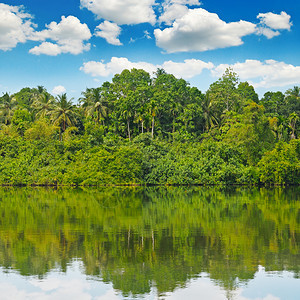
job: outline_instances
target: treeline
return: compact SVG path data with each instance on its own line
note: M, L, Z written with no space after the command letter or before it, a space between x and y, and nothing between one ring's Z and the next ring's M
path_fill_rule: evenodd
M54 97L42 86L35 88L25 88L12 95L5 93L0 99L0 184L37 184L41 185L60 184L88 185L121 184L300 184L300 144L299 140L300 86L287 90L285 94L278 92L267 92L260 100L252 86L245 82L239 82L238 75L228 68L223 76L211 85L205 94L182 79L178 79L159 68L153 77L143 70L131 69L115 75L111 82L106 82L97 88L87 88L76 104L64 94Z

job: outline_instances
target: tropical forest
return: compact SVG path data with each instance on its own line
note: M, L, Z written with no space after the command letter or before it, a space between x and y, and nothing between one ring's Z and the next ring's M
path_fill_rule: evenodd
M298 185L300 181L300 86L295 86L284 93L268 91L260 98L250 83L240 81L238 75L230 67L218 80L211 84L205 93L162 69L158 69L153 75L141 69L124 70L97 88L86 88L79 99L69 99L66 93L54 97L42 86L32 88L26 87L15 93L3 93L0 99L0 185L83 186L134 185Z

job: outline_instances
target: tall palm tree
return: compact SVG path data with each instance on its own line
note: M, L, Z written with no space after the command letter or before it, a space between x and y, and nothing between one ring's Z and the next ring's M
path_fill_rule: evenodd
M134 110L134 105L132 97L128 97L123 99L120 107L121 109L120 111L121 115L121 119L125 121L127 125L127 131L129 142L131 139L131 130L130 126L131 120L134 116L135 111Z
M53 108L54 103L54 99L53 96L48 93L44 91L42 94L40 94L38 98L33 102L32 106L34 110L36 113L36 117L41 118L45 118Z
M145 115L145 107L143 106L139 107L135 112L135 121L133 122L137 123L141 123L141 129L142 133L144 133L144 129Z
M147 106L148 110L148 113L151 119L152 119L151 124L151 137L154 138L154 134L155 118L157 115L158 110L159 112L159 103L153 99L151 99Z
M295 134L297 121L299 120L299 117L295 112L291 114L290 115L288 119L289 123L289 126L291 129L292 130L291 139L295 139L296 138Z
M66 128L69 126L74 126L76 118L77 114L78 116L77 108L72 102L73 98L69 100L68 101L67 97L66 93L63 94L56 97L52 110L49 113L52 121L54 125L58 125L60 128L60 140L61 138L61 133L65 132Z
M286 99L285 97L286 104L285 102L285 107L287 110L288 114L290 114L294 112L298 114L299 116L300 112L300 87L298 86L294 86L294 88L292 89L287 90L285 94L286 94Z
M300 87L296 86L294 86L293 89L288 89L286 92L286 96L290 96L295 97L298 99L300 99Z
M41 97L42 94L47 93L47 91L45 87L43 86L37 86L36 88L32 88L31 91L32 95L31 98L33 102Z
M91 116L95 121L95 122L99 124L101 119L102 121L103 126L105 125L104 120L107 115L107 105L106 100L102 93L102 89L100 88L87 88L85 92L82 93L83 97L80 100L86 116Z
M213 112L213 108L211 99L210 98L208 93L207 93L202 104L203 114L203 115L205 122L205 127L206 131L209 131L210 128L213 127L218 124L218 121Z
M182 106L181 105L176 99L172 99L171 103L170 104L170 111L172 115L172 133L175 133L176 120L177 118L180 114L182 110Z
M17 103L13 95L8 95L10 94L6 93L1 97L0 108L0 116L1 122L5 124L5 125L9 125L12 117L17 106Z

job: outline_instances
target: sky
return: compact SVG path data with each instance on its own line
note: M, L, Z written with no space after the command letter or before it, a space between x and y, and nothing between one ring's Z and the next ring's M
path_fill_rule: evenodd
M290 0L217 1L213 0L54 0L7 0L0 2L0 95L5 92L14 93L25 87L35 87L41 85L54 95L65 93L76 101L87 87L91 88L101 86L103 82L111 80L115 73L120 73L124 69L141 68L152 74L159 67L179 78L183 78L203 92L230 67L238 74L241 81L247 81L254 86L260 96L269 91L284 91L300 84L300 1Z

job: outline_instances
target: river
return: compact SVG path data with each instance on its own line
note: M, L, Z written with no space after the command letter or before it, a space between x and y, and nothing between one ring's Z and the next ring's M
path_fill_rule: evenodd
M0 188L0 299L94 299L99 300L112 299L194 299L277 300L300 299L300 187L285 188L207 187L110 187L97 189L78 189L12 188Z

